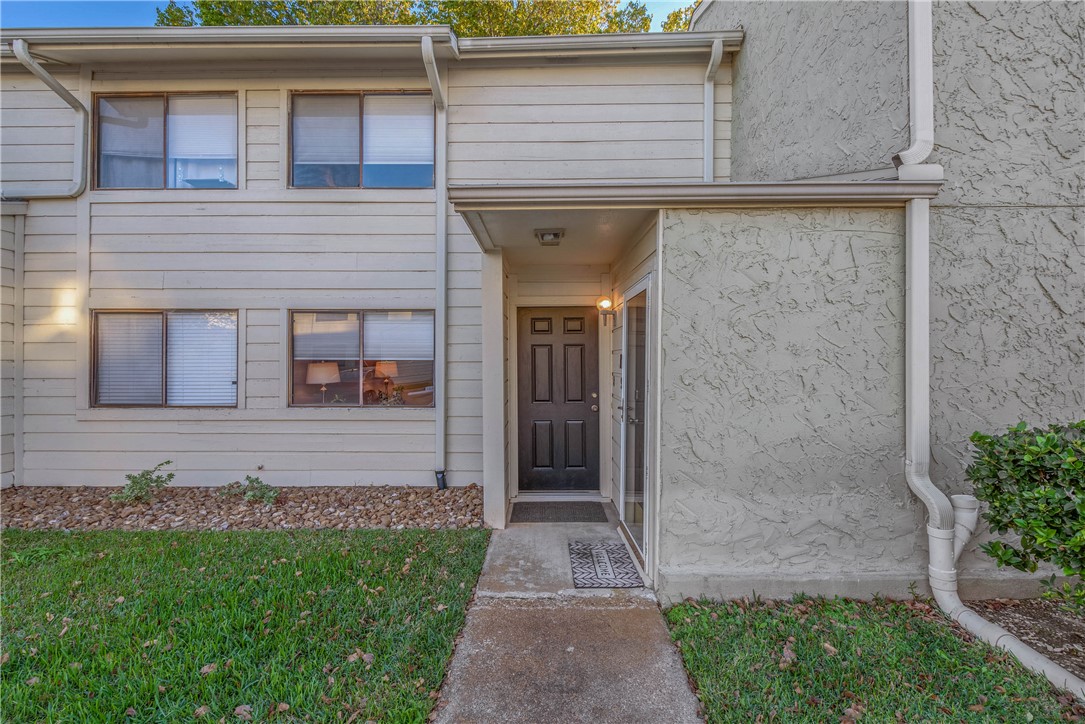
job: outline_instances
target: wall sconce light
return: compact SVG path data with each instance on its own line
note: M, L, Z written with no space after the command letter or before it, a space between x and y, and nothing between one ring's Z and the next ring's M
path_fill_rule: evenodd
M612 318L616 318L616 312L613 308L613 302L609 297L603 296L597 300L596 305L604 326L608 326L608 320Z
M539 244L543 246L558 246L565 234L565 229L557 228L559 229L538 229L534 230L534 234Z

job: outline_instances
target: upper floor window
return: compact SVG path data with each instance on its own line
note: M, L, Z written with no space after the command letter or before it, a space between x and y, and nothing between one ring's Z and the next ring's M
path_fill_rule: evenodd
M97 187L105 189L201 188L237 188L237 93L184 93L129 96L98 96L97 104Z
M291 131L292 186L316 188L432 188L434 184L434 121L432 100L429 94L344 93L336 94L298 93L292 97Z

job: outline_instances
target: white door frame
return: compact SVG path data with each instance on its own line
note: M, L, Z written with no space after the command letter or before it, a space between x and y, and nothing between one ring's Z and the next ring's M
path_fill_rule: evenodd
M627 463L628 426L626 422L626 410L629 397L629 381L627 357L629 330L628 318L624 316L629 299L642 292L646 294L644 374L645 379L644 450L644 520L642 533L645 549L639 552L644 556L644 572L651 572L654 561L653 539L654 491L652 484L652 457L650 453L655 432L652 397L655 393L652 383L654 370L652 349L655 340L653 319L654 309L654 298L652 286L653 274L649 272L624 291L622 302L622 342L621 346L622 366L622 388L620 402L620 469L616 494L619 520L624 516Z
M508 511L511 516L511 503L533 501L593 501L606 502L613 499L605 496L605 482L611 474L608 457L604 454L605 444L611 440L608 414L602 414L606 408L603 402L603 381L610 378L609 327L604 327L601 318L598 326L599 376L597 384L600 408L598 453L600 460L599 488L593 491L558 491L520 492L519 487L519 378L518 361L519 339L518 311L522 308L594 307L598 297L583 296L555 299L548 297L520 297L516 288L517 279L513 276L508 303L508 346L506 353L510 362L506 371L509 417L508 434Z

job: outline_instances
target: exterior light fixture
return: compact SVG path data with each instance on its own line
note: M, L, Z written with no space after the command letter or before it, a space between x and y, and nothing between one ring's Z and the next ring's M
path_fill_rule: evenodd
M534 230L534 235L541 246L558 246L565 235L565 229L560 228L556 229L538 229Z
M608 320L616 317L616 312L613 308L613 302L609 297L603 296L595 302L604 326L608 326Z

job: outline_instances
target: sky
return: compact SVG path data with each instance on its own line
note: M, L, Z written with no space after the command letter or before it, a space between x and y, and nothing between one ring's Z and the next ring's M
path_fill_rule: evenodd
M144 0L0 0L0 28L50 27L130 27L153 26L156 18L156 7L164 7L169 0L148 1ZM648 10L653 16L653 30L659 30L660 25L669 12L688 3L690 1L649 0L646 4Z

